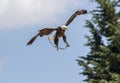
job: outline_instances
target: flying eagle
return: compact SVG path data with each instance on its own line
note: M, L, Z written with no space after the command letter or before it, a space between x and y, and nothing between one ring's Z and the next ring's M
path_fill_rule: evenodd
M66 38L66 35L64 34L65 32L68 28L67 27L74 19L77 15L86 14L87 12L87 10L85 10L81 9L83 10L78 10L72 14L72 15L64 25L60 26L59 26L56 28L44 28L40 30L39 30L38 34L35 35L27 44L27 45L31 45L39 35L41 38L42 36L51 34L53 31L56 31L55 36L54 34L51 38L50 36L49 39L54 41L54 45L55 44L58 51L59 47L58 46L59 38L62 37L64 42L66 43L66 47L69 47L69 43L68 45Z

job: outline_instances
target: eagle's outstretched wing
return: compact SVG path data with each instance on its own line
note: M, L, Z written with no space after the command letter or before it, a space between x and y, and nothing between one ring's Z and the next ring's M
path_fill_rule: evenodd
M55 28L56 29L52 28L46 28L39 30L39 33L34 36L27 44L27 45L31 45L39 35L41 38L42 36L51 34L53 31L58 30Z
M31 45L39 35L39 33L33 37L27 44L27 45Z
M68 20L65 25L66 26L67 26L73 21L76 16L82 14L86 14L87 12L87 10L77 10L76 12L72 14L72 15Z

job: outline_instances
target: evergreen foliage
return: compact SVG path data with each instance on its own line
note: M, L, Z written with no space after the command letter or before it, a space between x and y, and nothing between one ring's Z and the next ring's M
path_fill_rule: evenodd
M82 74L88 77L86 78L88 79L83 80L89 83L120 83L120 11L116 10L120 7L120 0L94 0L98 5L96 9L92 11L92 14L93 16L91 20L87 20L86 25L87 28L89 28L91 35L85 37L89 40L88 41L86 45L87 46L89 46L91 50L90 51L86 56L81 57L77 60L79 65L83 67L83 72L79 74Z

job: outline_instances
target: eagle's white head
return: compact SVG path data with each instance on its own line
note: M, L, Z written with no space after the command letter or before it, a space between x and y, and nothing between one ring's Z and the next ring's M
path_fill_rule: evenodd
M64 30L68 30L68 27L64 25L63 25L60 27Z

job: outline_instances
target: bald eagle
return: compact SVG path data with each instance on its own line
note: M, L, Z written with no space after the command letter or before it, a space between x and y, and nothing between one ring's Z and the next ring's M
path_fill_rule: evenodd
M51 38L50 36L49 39L54 41L54 45L55 44L58 51L59 47L58 46L59 38L62 37L64 42L66 43L66 47L69 47L69 45L66 39L65 31L69 28L67 26L72 22L77 15L86 14L87 12L87 10L85 10L81 9L83 10L78 10L72 14L72 15L64 25L60 26L59 26L56 28L44 28L40 30L39 30L38 34L35 35L27 44L27 45L31 45L35 40L38 36L43 37L44 35L48 35L52 33L54 31L56 31L55 36L54 34Z

